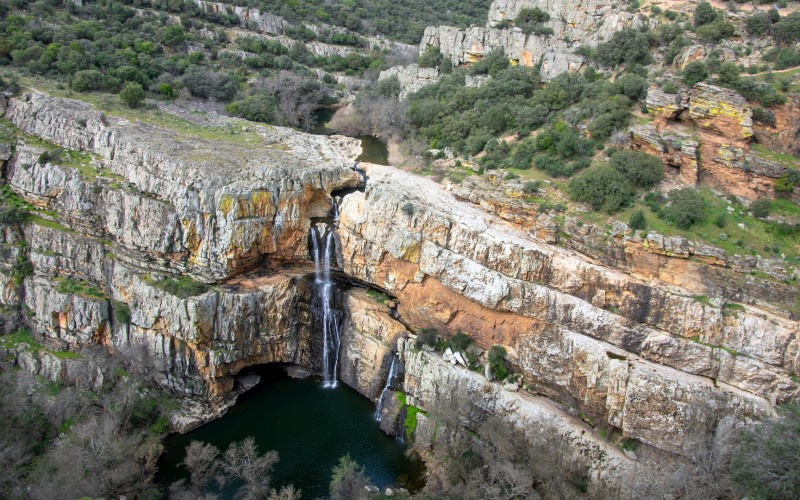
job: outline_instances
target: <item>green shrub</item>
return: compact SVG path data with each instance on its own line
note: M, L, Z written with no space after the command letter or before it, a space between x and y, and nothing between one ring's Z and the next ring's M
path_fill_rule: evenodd
M603 210L612 213L630 204L634 197L634 190L628 179L619 171L608 165L597 165L581 172L571 180L567 190L574 200L590 204L594 210Z
M690 87L706 79L708 75L706 65L701 61L693 61L685 67L682 78L684 83Z
M695 189L688 187L669 192L668 199L670 204L661 208L660 215L663 219L681 229L688 229L694 224L701 221L705 218L705 203L700 193Z
M488 53L479 61L473 64L470 68L470 74L475 75L479 75L488 74L492 76L496 76L501 71L509 66L509 61L502 48L492 50Z
M767 34L771 28L772 22L768 13L764 12L758 12L748 17L746 21L746 29L749 34L757 36L761 36Z
M509 374L508 362L506 358L507 354L505 348L499 345L495 345L490 350L488 354L488 360L491 371L495 379L503 382Z
M778 43L785 44L789 44L800 40L800 11L795 11L774 24L772 28L773 37Z
M798 498L800 494L800 477L797 473L800 468L800 407L797 402L792 402L778 409L778 416L745 427L732 454L731 463L731 477L740 490L742 497L770 499Z
M129 324L131 319L131 311L129 307L126 303L118 301L113 301L113 305L114 317L117 323L122 324Z
M329 490L331 500L348 500L356 498L360 498L364 496L364 490L367 484L368 480L365 469L348 455L341 457L338 464L332 468L331 480Z
M209 290L210 286L204 283L198 282L187 276L182 276L176 279L174 278L167 278L151 283L155 286L175 296L183 299L203 294Z
M753 110L753 119L757 122L769 125L773 127L776 125L774 112L770 110L766 110L760 107L754 107Z
M523 187L523 193L529 195L535 194L539 191L540 185L540 181L526 181Z
M434 347L438 341L438 334L435 329L429 328L421 328L417 333L417 340L416 344L417 348L421 348L424 344L430 347Z
M662 89L665 93L670 94L678 94L679 90L678 86L673 82L669 81L667 81L662 85Z
M769 216L771 212L771 203L769 199L761 198L753 202L752 202L749 208L754 217L761 219Z
M25 210L18 207L12 207L0 207L0 224L4 224L15 225L19 224L25 221L29 217L29 213Z
M415 209L414 210L414 205L409 202L405 202L401 207L401 211L405 214L404 215L408 217L412 217L414 213Z
M444 57L438 49L432 45L428 45L422 55L418 58L417 64L421 67L428 68L432 68L437 67L444 61Z
M631 216L629 220L628 225L631 230L642 230L647 228L647 222L643 210L636 210Z
M719 228L723 228L726 226L727 222L727 214L725 213L722 213L718 214L714 221L715 225Z
M139 107L145 99L145 93L143 87L139 83L129 82L122 90L119 95L121 99L128 107L133 108Z
M717 11L707 2L702 2L694 9L693 20L695 26L701 26L709 24L713 22L717 19L718 15Z
M522 30L527 35L533 34L540 35L548 35L553 33L552 29L542 24L550 20L550 15L546 12L536 7L531 8L522 8L513 23Z
M617 151L610 157L610 165L617 170L626 176L627 179L637 187L650 188L663 179L664 175L664 167L660 158L642 152L626 151Z
M456 351L461 352L465 351L473 342L471 338L462 331L459 331L449 339L448 343L452 350Z
M608 42L600 43L590 54L591 58L603 65L612 67L623 64L631 65L636 64L647 65L651 61L649 49L651 40L649 34L643 32L632 28L627 28L614 33Z

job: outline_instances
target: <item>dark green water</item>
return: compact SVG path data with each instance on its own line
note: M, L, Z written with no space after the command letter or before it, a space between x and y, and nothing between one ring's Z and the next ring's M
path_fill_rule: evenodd
M377 137L370 135L364 135L354 137L362 141L362 153L356 160L375 164L388 165L388 149L386 143ZM317 111L315 115L316 119L315 125L311 128L310 132L314 134L323 135L327 135L335 133L327 127L335 112L334 109L327 108Z
M364 467L372 483L380 487L400 484L398 479L402 474L410 477L407 487L417 485L422 473L422 465L405 457L404 443L381 432L373 417L374 404L341 382L336 389L324 389L319 379L290 379L279 366L271 365L258 370L263 379L258 386L240 397L236 405L224 416L184 435L171 435L165 442L166 450L159 463L159 475L163 483L168 484L187 475L185 469L177 465L183 461L186 447L192 439L210 443L224 451L230 443L253 435L261 452L276 450L280 458L272 473L272 488L290 484L302 490L302 497L310 499L327 496L332 468L341 456L348 454ZM232 498L232 491L225 491L222 498Z

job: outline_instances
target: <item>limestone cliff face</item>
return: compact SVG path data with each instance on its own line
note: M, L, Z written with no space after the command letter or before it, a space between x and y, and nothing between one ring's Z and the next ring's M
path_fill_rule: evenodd
M77 169L39 161L40 149L23 146L8 167L9 185L36 206L58 213L64 225L96 237L113 239L120 257L144 268L188 272L208 281L223 279L255 265L265 254L275 259L295 259L306 256L305 244L310 217L323 215L330 207L328 192L357 185L361 178L350 168L359 150L358 141L342 137L325 138L303 134L276 127L261 127L234 119L219 127L256 127L248 138L253 142L233 143L221 140L200 140L175 130L104 115L81 102L32 93L11 101L4 116L24 131L65 147L96 154L97 168L88 177Z
M769 412L771 405L797 395L798 385L792 380L798 364L797 323L750 307L734 315L693 299L688 291L656 280L642 280L596 263L579 254L539 242L505 222L457 200L434 183L393 169L374 165L366 168L370 179L366 192L348 195L341 206L340 233L345 272L390 291L398 297L400 319L417 327L432 326L443 332L465 331L483 348L503 344L526 381L540 393L568 403L622 430L625 435L664 451L689 457L696 449L713 447L716 439L742 423Z
M535 66L541 63L541 77L548 80L566 71L578 71L585 65L585 59L573 53L576 48L583 44L593 46L610 38L615 32L624 28L641 26L641 21L636 14L625 12L608 0L573 0L567 1L545 0L496 0L491 4L487 26L462 29L444 26L426 28L420 46L420 54L429 46L437 48L456 65L475 62L492 50L502 48L513 63L528 66ZM522 8L539 8L552 16L546 25L554 30L552 35L527 35L517 28L500 28L502 22L514 19Z
M187 403L200 401L205 404L185 407L174 423L181 429L221 412L230 404L235 375L249 365L270 362L293 363L315 371L320 363L313 315L309 311L310 286L304 276L309 269L282 266L308 261L307 238L311 218L324 215L331 209L331 191L357 186L362 179L351 167L360 149L356 140L340 137L325 138L231 119L205 129L212 137L197 136L191 123L165 112L155 116L178 125L176 129L108 116L81 102L34 93L9 100L4 115L23 132L91 157L82 163L47 155L40 142L21 139L4 167L7 183L19 196L39 209L36 218L18 228L4 227L3 258L0 274L5 287L1 298L6 309L23 311L27 323L49 348L32 352L23 346L10 353L21 364L42 375L66 378L82 370L51 352L99 344L115 350L134 345L144 347L156 361L155 371L162 384ZM164 284L184 273L217 285L186 298L172 294ZM21 282L14 275L19 261L30 261L33 272Z

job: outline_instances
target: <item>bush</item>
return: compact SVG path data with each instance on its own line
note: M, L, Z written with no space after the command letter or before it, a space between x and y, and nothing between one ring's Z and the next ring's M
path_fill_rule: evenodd
M422 55L419 58L417 62L420 67L428 68L432 68L437 67L443 62L444 57L441 53L435 46L428 45Z
M130 323L131 316L131 312L129 306L123 302L113 301L113 305L114 317L117 323L122 324L126 324Z
M122 90L119 95L121 99L128 107L133 108L139 107L145 99L145 93L143 88L139 83L129 82Z
M617 151L610 157L610 165L617 170L626 176L628 180L638 187L649 188L662 180L664 176L664 167L660 158L642 152L624 151Z
M715 225L719 228L723 228L726 226L727 222L727 214L725 213L722 213L718 214L714 221Z
M800 494L800 477L797 473L800 468L800 407L796 401L779 408L778 417L773 417L745 428L733 452L731 462L731 477L740 490L742 497L759 498L797 498Z
M646 229L647 225L646 218L642 210L636 210L631 216L629 220L628 225L631 230L641 230Z
M770 110L766 110L760 107L753 108L753 119L757 122L769 125L773 127L776 125L775 116L774 112Z
M789 44L794 42L800 40L800 11L795 11L774 24L772 28L773 37L778 43L785 44Z
M194 97L209 98L213 98L222 101L228 101L232 99L238 91L238 84L234 78L227 74L210 71L195 67L187 72L182 79L182 83L190 92Z
M242 99L236 100L226 105L225 110L229 114L243 118L252 121L274 124L279 122L278 117L279 113L274 95L262 93L247 96Z
M688 229L694 224L701 221L705 218L705 203L700 193L695 189L689 187L671 191L668 196L669 204L661 209L660 215L663 219L681 229Z
M469 71L471 75L481 75L488 74L492 76L496 76L501 71L509 66L509 61L502 47L491 51L485 55L484 55L482 59L471 66Z
M700 2L695 9L693 17L695 27L696 26L701 26L709 24L715 21L718 15L715 9L707 2Z
M523 187L523 193L529 195L535 194L538 192L540 185L539 181L526 181Z
M154 282L153 285L175 296L183 299L199 295L205 293L210 289L209 285L194 280L188 276L182 276L176 279L174 278L167 278Z
M662 85L662 89L665 93L670 94L678 94L679 90L678 86L673 82L669 81L667 81Z
M531 8L522 8L513 23L522 30L527 35L533 34L540 35L545 35L553 33L552 29L542 24L550 20L550 15L546 12L536 7Z
M641 76L631 73L626 73L616 80L616 82L620 87L621 92L630 99L638 100L645 96L648 88L647 80Z
M771 212L771 203L769 199L761 198L753 202L752 202L749 208L754 217L761 219L765 218L769 216Z
M568 187L568 192L574 200L590 204L594 210L603 210L612 213L630 204L634 197L633 187L625 176L617 170L608 165L599 165L581 172L571 181Z
M610 41L599 44L591 54L591 58L603 65L608 66L616 66L622 64L626 64L631 65L635 64L646 65L650 63L650 37L648 34L635 29L628 28L615 32Z
M429 328L423 328L417 332L417 340L416 344L417 348L421 348L424 345L431 347L435 346L438 341L438 336L436 330Z
M702 40L708 42L716 42L734 35L735 33L735 27L729 23L720 20L709 24L698 27L696 31L697 36Z
M490 349L488 356L488 360L491 371L495 379L502 382L509 375L508 364L506 357L507 353L505 349L502 346L496 345Z
M748 17L746 21L746 29L749 34L757 36L761 36L767 34L770 30L772 22L768 13L764 12L759 12Z
M29 213L21 208L15 207L2 207L0 210L0 224L4 224L15 225L19 224L27 220Z
M459 331L449 339L448 343L452 350L459 352L465 351L472 343L472 339L463 332Z
M682 78L684 83L690 87L706 79L708 75L706 65L701 61L693 61L685 67Z

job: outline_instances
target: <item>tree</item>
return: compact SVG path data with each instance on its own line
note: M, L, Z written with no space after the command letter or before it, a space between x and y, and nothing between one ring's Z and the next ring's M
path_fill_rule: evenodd
M780 499L800 497L800 476L797 472L800 468L800 406L795 401L780 408L777 416L767 419L744 430L732 456L731 465L731 475L734 482L740 489L743 497Z
M259 499L265 497L270 491L269 486L271 479L269 474L274 466L278 461L278 452L270 451L263 455L259 454L257 446L253 437L247 437L243 441L230 444L223 457L222 468L228 476L242 481L243 485L242 492L244 497L250 499Z
M630 229L635 230L641 230L646 229L647 225L646 218L642 210L637 210L630 217L628 225Z
M749 34L757 36L763 36L771 29L772 22L768 13L764 12L759 12L748 17L746 21L746 29Z
M692 86L706 79L708 75L705 64L701 61L693 61L685 67L683 75L683 81L687 86Z
M363 498L365 495L365 487L367 484L367 478L364 468L360 465L348 455L341 457L338 464L332 468L332 477L330 485L330 496L332 500L347 500Z
M128 107L133 108L139 107L145 99L145 93L143 88L139 83L129 82L122 90L119 95L121 99Z
M773 37L778 43L787 44L800 40L800 11L795 11L774 24L772 29Z
M607 164L601 164L583 171L573 178L568 187L568 192L574 200L590 204L594 210L603 210L612 213L630 204L634 197L634 190L627 177Z
M533 34L542 35L546 35L554 33L552 29L543 24L550 20L550 15L537 7L531 8L522 8L514 20L514 24L522 30L527 35Z
M706 2L702 2L695 7L694 16L694 26L700 26L712 23L717 19L717 14L716 10L712 7L710 3Z
M203 493L217 472L220 466L218 458L220 452L218 448L210 444L197 441L192 441L186 449L186 455L182 465L187 468L190 474L190 484L192 489L195 494L199 495Z
M626 151L618 151L611 156L610 161L611 166L626 176L635 186L643 188L650 188L654 185L662 180L664 176L664 168L663 163L660 158L642 152Z
M662 218L679 228L686 229L705 218L705 203L699 192L695 189L690 187L674 190L669 193L668 197L670 204L662 209L660 213Z

